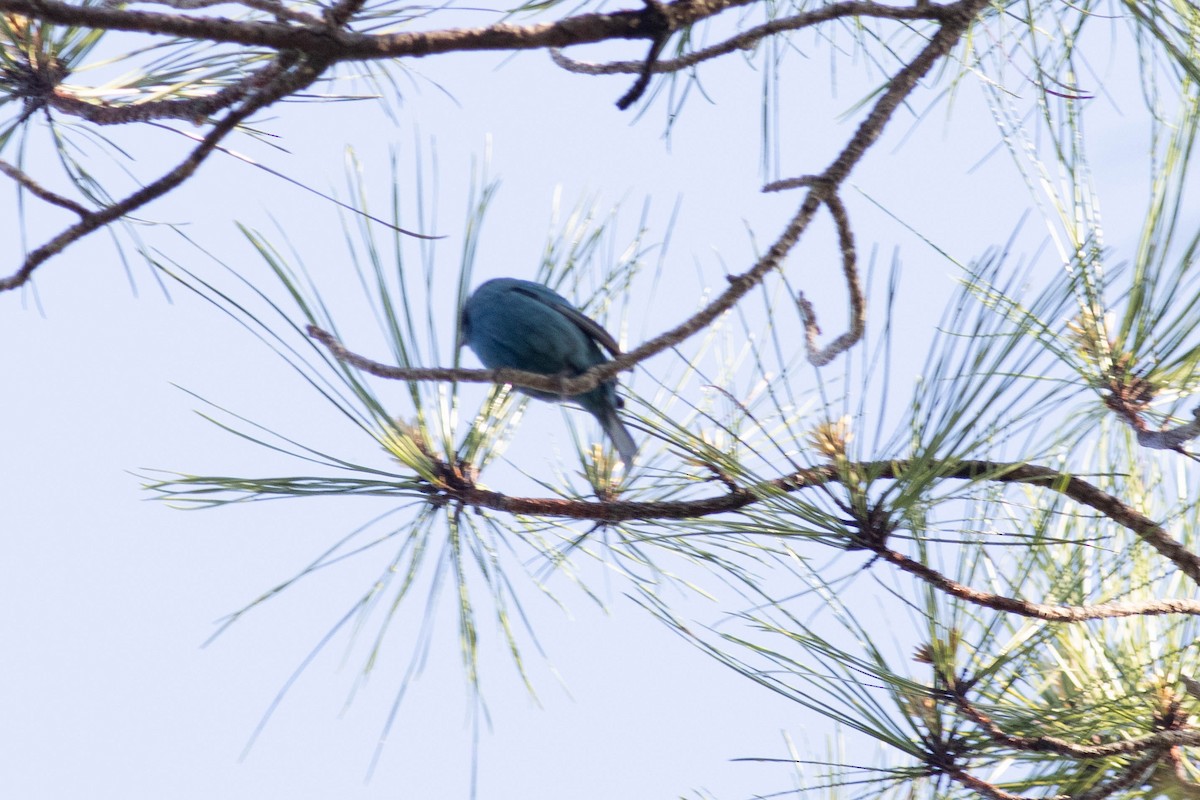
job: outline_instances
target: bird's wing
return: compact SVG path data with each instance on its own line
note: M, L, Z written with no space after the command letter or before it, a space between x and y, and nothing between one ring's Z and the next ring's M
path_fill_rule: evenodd
M572 305L555 294L547 295L520 287L514 290L551 307L559 312L610 353L614 357L619 357L621 353L618 343L613 336L598 323L585 315Z

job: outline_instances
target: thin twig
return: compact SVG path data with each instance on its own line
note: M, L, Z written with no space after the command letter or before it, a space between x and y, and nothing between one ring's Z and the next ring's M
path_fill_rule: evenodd
M1168 599L1133 602L1113 602L1093 605L1073 606L1043 604L978 590L958 583L923 563L883 546L867 547L881 559L917 577L946 594L982 607L1031 618L1060 622L1079 622L1088 620L1137 616L1150 616L1179 614L1200 615L1200 600Z
M853 234L846 209L836 192L830 191L823 198L835 221L843 264L843 273L846 281L850 304L850 328L822 349L817 346L816 339L820 332L813 305L802 293L798 295L797 302L806 334L806 346L809 362L817 367L825 366L860 340L865 332L866 318L866 301L857 269L857 257Z
M25 172L5 161L0 160L0 172L16 181L33 194L44 201L71 211L85 219L93 212L72 199L57 194L43 187Z
M954 769L946 772L951 778L971 789L987 800L1075 800L1067 795L1056 795L1048 797L1033 798L1004 791L992 784L982 780L961 769Z
M581 14L555 22L530 25L498 24L481 28L387 34L360 34L329 25L323 29L268 21L248 21L128 10L104 5L80 5L52 0L0 0L0 9L55 23L278 48L286 54L306 53L324 67L341 60L428 56L439 53L479 50L513 50L564 46L623 38L651 38L659 33L644 11L622 11L606 14ZM726 291L690 319L619 358L578 377L566 379L562 393L573 395L586 391L639 362L692 336L734 305L772 270L778 267L806 229L818 207L822 194L812 189L775 244L750 270L732 278ZM950 5L920 7L922 16L934 9L942 25L926 47L893 78L851 140L822 176L832 189L841 183L880 134L895 110L937 60L947 54L989 0L964 0ZM271 90L256 92L228 113L197 148L171 172L122 200L96 212L30 253L16 273L0 281L0 292L23 284L40 264L80 238L173 189L187 179L224 136L251 112L291 93L276 90L290 81L271 81ZM661 7L672 29L682 28L754 0L677 0ZM244 88L230 87L227 93L161 107L195 115L211 111L211 102L219 106ZM118 112L89 110L74 104L73 112L99 117ZM888 7L868 4L860 10L877 13ZM358 0L343 0L342 9L357 9ZM842 13L849 13L854 4L840 6ZM314 77L296 85L308 85ZM67 96L59 102L72 104Z
M616 103L618 110L625 110L642 97L649 85L654 66L672 32L668 17L658 0L643 0L647 19L647 28L654 33L647 55L644 60L637 79L633 85Z
M809 188L823 179L818 175L804 175L798 177L776 181L766 184L762 190L765 193L778 192L795 188Z

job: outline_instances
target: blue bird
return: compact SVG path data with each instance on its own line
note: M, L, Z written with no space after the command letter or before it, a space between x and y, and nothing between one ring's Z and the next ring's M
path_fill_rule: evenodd
M461 315L462 342L468 345L486 367L491 369L512 368L541 374L573 377L610 360L601 352L600 345L616 357L620 351L614 338L597 323L583 314L567 300L542 284L511 278L491 279L479 286L466 302ZM583 394L569 397L530 388L518 387L519 391L541 400L554 401L573 400L596 417L627 465L632 465L637 446L616 413L623 405L616 392L617 381L612 379Z

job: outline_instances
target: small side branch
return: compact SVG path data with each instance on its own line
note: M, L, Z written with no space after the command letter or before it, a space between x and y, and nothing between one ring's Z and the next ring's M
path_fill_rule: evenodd
M177 98L141 103L112 104L88 101L74 96L60 87L40 100L47 106L58 112L79 117L97 125L116 125L166 119L180 119L198 124L204 122L214 115L236 105L255 91L267 86L284 72L283 62L277 57L258 70L248 74L237 82L203 97Z
M642 97L649 85L654 66L672 32L670 20L662 4L655 0L644 0L645 6L644 17L646 21L646 26L652 37L650 48L641 68L637 79L633 85L616 103L618 110L625 110Z
M46 202L74 212L82 219L88 218L92 212L85 207L73 200L53 192L43 187L30 176L18 168L0 159L0 172L14 180L31 193Z
M988 716L973 705L957 681L947 679L947 694L958 709L988 734L994 741L1007 747L1028 752L1053 753L1076 759L1095 759L1138 754L1153 750L1158 752L1178 746L1194 746L1200 743L1200 730L1164 730L1143 736L1101 744L1082 744L1051 736L1027 736L1012 734L1003 730Z
M857 256L855 244L847 212L838 194L831 190L823 198L834 219L838 234L839 246L842 257L842 266L850 301L850 328L823 348L818 348L816 340L820 332L813 304L801 292L796 300L806 332L806 346L809 362L817 367L825 366L860 340L865 332L866 318L866 302L857 268Z
M883 546L868 548L881 559L922 580L946 594L982 607L1026 617L1058 622L1077 622L1109 618L1182 614L1200 615L1200 600L1170 599L1135 602L1115 602L1084 606L1070 606L1043 604L978 590L959 583L923 563Z

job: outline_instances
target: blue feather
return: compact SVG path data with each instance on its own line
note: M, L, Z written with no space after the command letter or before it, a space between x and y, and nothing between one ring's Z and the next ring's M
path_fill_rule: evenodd
M597 323L584 315L567 300L544 285L512 278L500 278L487 281L476 289L463 308L461 322L463 342L471 348L485 366L491 369L511 368L548 375L578 376L594 366L609 361L601 347L613 355L620 355L616 340ZM595 416L627 465L632 464L637 447L616 411L624 405L616 394L617 381L612 379L581 395L563 397L554 393L519 387L520 391L542 400L553 401L573 400Z

